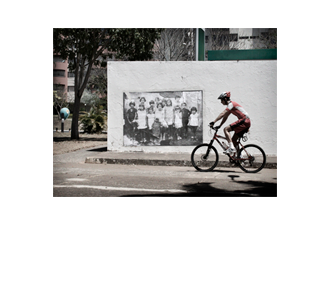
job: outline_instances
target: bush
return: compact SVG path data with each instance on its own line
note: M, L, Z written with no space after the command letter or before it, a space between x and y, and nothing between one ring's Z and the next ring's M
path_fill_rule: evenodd
M103 110L103 106L96 106L91 108L91 110L87 113L81 115L80 118L80 124L81 124L84 131L84 132L89 133L101 133L103 130L105 126L106 122L106 114Z

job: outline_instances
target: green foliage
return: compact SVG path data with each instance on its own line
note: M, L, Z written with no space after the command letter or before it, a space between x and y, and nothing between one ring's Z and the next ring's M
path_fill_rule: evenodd
M59 29L54 29L53 37L54 43L54 52L59 54L63 58L69 60L69 68L72 72L81 65L81 61L92 63L96 66L106 66L106 62L107 56L111 58L114 54L118 59L137 60L148 60L152 58L152 51L155 40L159 38L162 29L149 28L107 29L102 28L98 29L91 28L81 29L57 28Z
M118 45L114 47L114 51L116 51L116 57L120 59L134 61L139 60L148 60L152 58L153 54L153 49L155 40L160 38L160 34L163 29L147 28L138 29L132 28L134 29L115 29L115 39Z
M92 70L90 77L89 77L86 89L90 91L95 94L95 100L94 98L93 103L90 103L84 102L85 96L84 98L85 93L82 98L82 102L88 104L93 105L103 105L104 109L107 109L107 69L105 68L97 68Z
M75 89L75 99L72 124L71 139L79 139L78 122L80 106L80 101L87 84L91 71L94 66L106 66L108 57L111 58L115 57L125 60L147 60L152 59L154 42L160 35L161 29L121 29L89 28L83 28L79 29L73 28L55 28L53 31L53 42L54 54L58 54L64 59L68 59L69 65L69 70L74 73Z
M67 101L66 97L66 93L61 94L61 91L59 91L53 90L53 107L57 112L60 120L60 109L66 107L68 107L69 103Z
M91 91L85 90L81 99L81 103L86 104L91 106L95 106L99 105L99 98L96 93L92 93Z
M97 69L93 69L89 78L88 81L86 88L89 90L98 92L99 93L102 95L106 95L107 93L107 69L105 68L95 68Z
M106 118L106 114L103 110L103 106L98 106L96 107L92 107L90 111L87 113L82 114L79 119L80 119L80 124L81 124L84 131L84 132L89 133L101 133L103 130L105 126L107 117Z

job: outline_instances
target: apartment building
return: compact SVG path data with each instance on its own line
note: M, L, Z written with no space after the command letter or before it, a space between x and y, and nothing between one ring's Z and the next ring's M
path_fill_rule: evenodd
M55 90L59 92L59 94L65 94L66 96L67 102L74 102L74 74L68 71L68 61L63 59L59 56L54 54L53 59L53 90Z

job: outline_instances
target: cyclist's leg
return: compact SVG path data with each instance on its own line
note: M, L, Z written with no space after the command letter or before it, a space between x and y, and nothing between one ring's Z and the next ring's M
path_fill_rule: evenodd
M232 143L232 140L230 132L233 130L230 125L226 126L224 129L224 133L226 138L228 142L228 143Z
M233 142L235 147L238 153L239 149L239 139L243 137L244 133L248 132L249 129L251 125L250 120L251 119L246 119L236 127L234 129L235 133L233 138Z
M241 119L243 120L238 120L238 121L232 124L231 123L231 127L235 132L234 136L235 142L240 137L242 137L244 133L248 131L251 125L250 120L251 119ZM235 146L235 143L234 144Z
M234 153L236 149L235 147L235 143L233 143L233 140L230 133L231 131L235 131L234 130L231 126L232 125L228 125L228 126L224 128L224 132L226 139L227 139L229 148L227 150L228 154ZM235 133L234 136L235 138Z
M240 137L240 135L235 132L232 138L232 142L237 152L239 151L239 144L238 140Z

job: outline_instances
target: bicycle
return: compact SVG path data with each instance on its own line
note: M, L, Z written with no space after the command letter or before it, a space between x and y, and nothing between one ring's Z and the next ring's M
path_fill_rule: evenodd
M211 129L215 130L213 137L209 143L201 144L195 147L191 154L191 160L192 164L196 170L204 172L212 171L217 165L219 160L219 155L217 149L213 145L214 141L217 141L224 151L224 152L229 158L230 163L234 163L238 165L244 172L249 173L256 173L262 170L266 163L266 157L265 153L262 148L257 145L252 144L248 144L244 146L241 144L240 140L247 141L247 137L246 133L241 137L237 140L239 149L237 153L230 155L225 152L228 147L224 141L220 142L219 138L220 139L228 140L224 137L216 134L220 127L219 126L215 127L209 125Z

